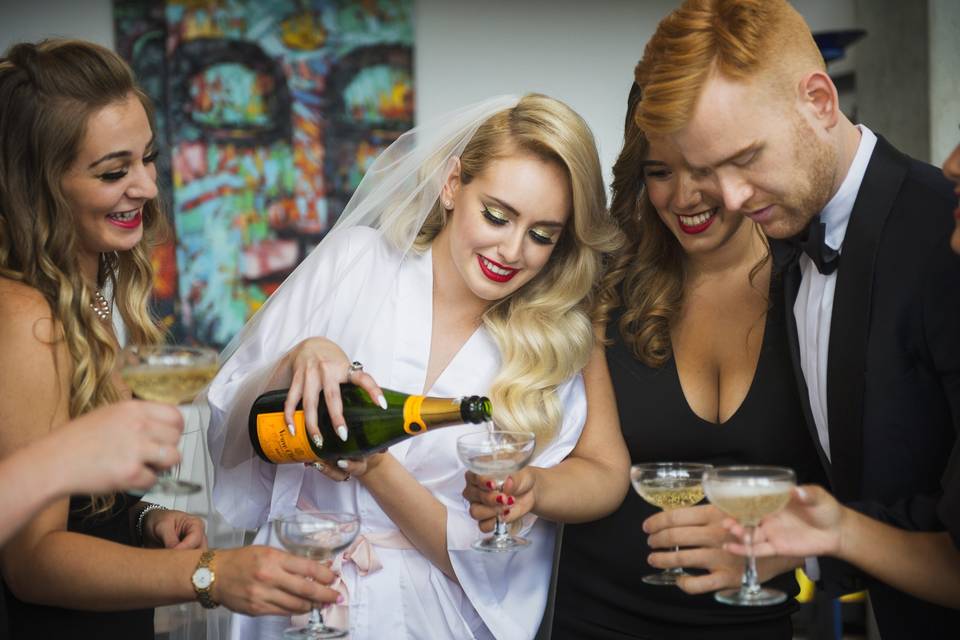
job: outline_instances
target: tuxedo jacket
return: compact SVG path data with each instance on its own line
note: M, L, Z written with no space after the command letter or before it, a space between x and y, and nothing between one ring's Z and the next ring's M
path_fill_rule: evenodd
M775 258L783 270L791 353L810 434L817 446L835 496L863 513L896 526L914 530L944 530L937 508L943 494L943 477L960 431L960 258L949 249L956 199L951 186L937 168L907 157L879 136L849 219L838 268L828 348L827 377L827 407L831 460L824 457L809 407L808 393L801 369L793 308L801 276L796 257L782 244L774 249ZM851 589L861 578L870 592L882 637L886 640L937 636L944 629L960 630L960 612L928 604L861 575L840 562L820 561L826 586Z

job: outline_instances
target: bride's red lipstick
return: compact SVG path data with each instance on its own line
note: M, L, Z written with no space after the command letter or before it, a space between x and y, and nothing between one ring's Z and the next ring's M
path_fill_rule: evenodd
M517 274L519 270L508 267L482 256L478 255L478 263L483 274L489 279L499 283L504 283L509 281ZM486 262L501 270L510 272L506 274L495 273L487 266Z

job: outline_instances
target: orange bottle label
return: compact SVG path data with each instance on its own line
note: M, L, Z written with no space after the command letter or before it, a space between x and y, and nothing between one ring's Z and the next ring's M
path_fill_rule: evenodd
M403 411L404 417L404 423L403 427L405 432L410 435L416 435L427 431L427 426L421 416L421 408L425 398L424 396L412 395L405 400Z
M262 450L268 459L277 464L300 462L314 462L320 460L310 445L302 411L296 411L294 417L294 423L296 430L296 435L291 436L286 424L283 412L258 414L257 419L257 436Z

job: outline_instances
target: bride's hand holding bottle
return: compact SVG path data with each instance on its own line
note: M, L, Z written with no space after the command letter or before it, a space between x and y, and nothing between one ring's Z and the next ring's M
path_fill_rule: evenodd
M318 414L319 400L322 391L333 429L342 441L346 441L348 436L339 384L352 383L363 389L385 409L386 401L380 388L371 376L362 370L360 363L352 362L338 345L322 336L304 340L290 350L281 362L278 371L289 370L291 376L288 393L284 407L284 415L289 429L293 432L295 428L294 415L301 401L306 429L315 446L321 449L323 440L319 427L321 419Z

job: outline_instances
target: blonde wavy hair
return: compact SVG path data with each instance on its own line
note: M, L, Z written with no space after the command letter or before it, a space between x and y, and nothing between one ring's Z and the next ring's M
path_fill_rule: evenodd
M503 366L492 383L490 395L499 429L535 432L541 445L553 439L562 420L562 408L555 390L586 365L595 341L589 313L591 291L600 274L604 255L617 249L622 241L618 229L608 214L600 164L593 135L581 117L561 101L542 95L528 94L514 107L497 113L481 125L460 155L461 181L467 185L496 160L524 152L561 167L569 180L572 209L570 218L544 270L514 293L488 307L481 320L499 348ZM420 231L415 246L421 250L429 245L446 223L446 210L437 201Z
M137 88L130 67L117 55L104 47L78 40L48 40L38 44L24 43L12 46L0 61L0 276L23 283L39 291L48 302L59 333L70 354L69 416L74 417L121 398L112 378L116 357L115 339L90 306L95 290L80 276L78 227L60 183L77 156L91 116L101 109L135 94L151 117L153 110L147 97ZM146 247L164 236L168 225L157 199L143 205L144 241L131 251L102 255L96 287L112 284L115 302L133 344L159 343L163 336L147 309L154 274ZM93 499L93 513L110 510L115 500L110 496Z
M785 0L689 0L661 21L635 70L625 121L624 146L615 164L611 213L629 241L613 258L598 287L593 315L595 322L605 325L614 309L623 305L618 328L637 359L651 367L662 366L671 356L670 328L681 310L685 280L685 254L673 235L660 221L645 192L641 162L646 158L649 134L664 135L680 131L690 120L704 86L714 73L740 80L762 82L772 100L792 97L796 78L811 68L825 69L823 59L804 20ZM768 253L751 269L751 282L769 260ZM755 232L766 242L761 230L755 226Z

